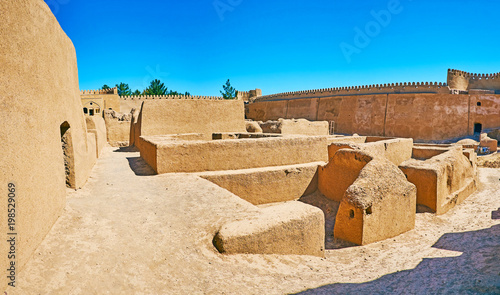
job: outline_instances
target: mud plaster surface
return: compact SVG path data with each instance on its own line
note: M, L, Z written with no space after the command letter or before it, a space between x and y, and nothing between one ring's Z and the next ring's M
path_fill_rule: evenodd
M334 242L332 237L327 238L326 259L304 256L255 255L237 255L227 256L219 254L212 245L213 235L223 223L254 214L253 208L230 193L198 177L178 174L154 176L140 159L138 153L126 149L106 148L94 169L90 179L81 191L69 191L65 211L18 277L18 287L7 290L8 294L285 294L306 291L306 294L346 294L363 292L367 294L394 293L399 294L500 293L500 169L480 168L481 190L441 217L426 213L418 213L415 229L398 237L362 247L346 247ZM335 204L323 204L324 210L335 210Z

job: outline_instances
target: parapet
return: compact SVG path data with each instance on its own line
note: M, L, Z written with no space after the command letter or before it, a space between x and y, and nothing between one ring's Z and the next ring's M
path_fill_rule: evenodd
M122 100L151 100L160 99L179 100L183 99L188 100L224 100L224 98L223 97L213 96L197 96L175 95L141 95L139 96L120 96L121 101Z
M448 77L447 79L451 89L462 91L467 91L475 89L500 91L500 73L484 74L471 73L454 69L448 69Z
M473 79L478 79L476 80L483 79L497 79L500 77L500 73L484 74L471 73L454 69L449 69L448 71L448 75L455 76L455 77L459 76L468 78Z
M238 91L238 99L241 99L245 101L246 102L252 100L252 99L257 97L262 96L262 90L260 89L254 89L256 90L244 91Z
M118 95L118 91L117 87L113 87L115 88L104 89L94 90L82 90L80 91L80 95L99 95L114 94Z
M379 94L404 93L450 93L447 83L437 82L406 82L404 83L399 83L379 84L359 86L329 88L281 93L257 97L256 101L277 100L284 99L317 97L340 96L352 96L356 95Z

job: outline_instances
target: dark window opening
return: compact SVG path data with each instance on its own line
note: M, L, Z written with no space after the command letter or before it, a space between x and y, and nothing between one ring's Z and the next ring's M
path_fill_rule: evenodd
M475 123L474 126L474 134L480 134L482 130L482 124L480 123Z
M92 116L94 116L94 109L90 109L89 111L89 115Z
M354 210L350 210L349 215L349 216L351 219L354 218L355 214L354 216Z
M88 114L88 109L87 108L83 108L83 110L84 114Z
M477 106L481 106L482 105L481 102L477 102Z

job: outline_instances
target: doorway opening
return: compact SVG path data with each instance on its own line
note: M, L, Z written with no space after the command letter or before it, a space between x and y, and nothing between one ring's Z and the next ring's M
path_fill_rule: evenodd
M76 188L75 173L75 162L73 148L73 144L71 134L71 130L70 126L68 122L65 122L60 125L60 130L62 149L63 153L64 163L66 182L66 186L70 188Z
M474 126L474 134L480 134L482 131L482 124L480 123L475 123Z

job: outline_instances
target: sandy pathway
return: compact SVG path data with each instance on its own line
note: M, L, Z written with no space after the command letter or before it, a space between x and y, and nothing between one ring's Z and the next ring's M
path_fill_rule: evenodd
M151 175L150 170L140 161L138 152L117 152L108 147L93 170L91 178L82 190L69 193L64 213L19 276L16 294L284 294L304 291L308 294L347 294L360 292L374 294L385 292L418 294L453 293L500 293L500 169L480 169L482 189L456 208L440 217L427 213L418 214L416 229L395 238L366 246L328 250L324 259L306 256L252 255L221 256L212 245L212 237L223 223L255 214L255 208L228 192L207 181L194 176L180 175Z

